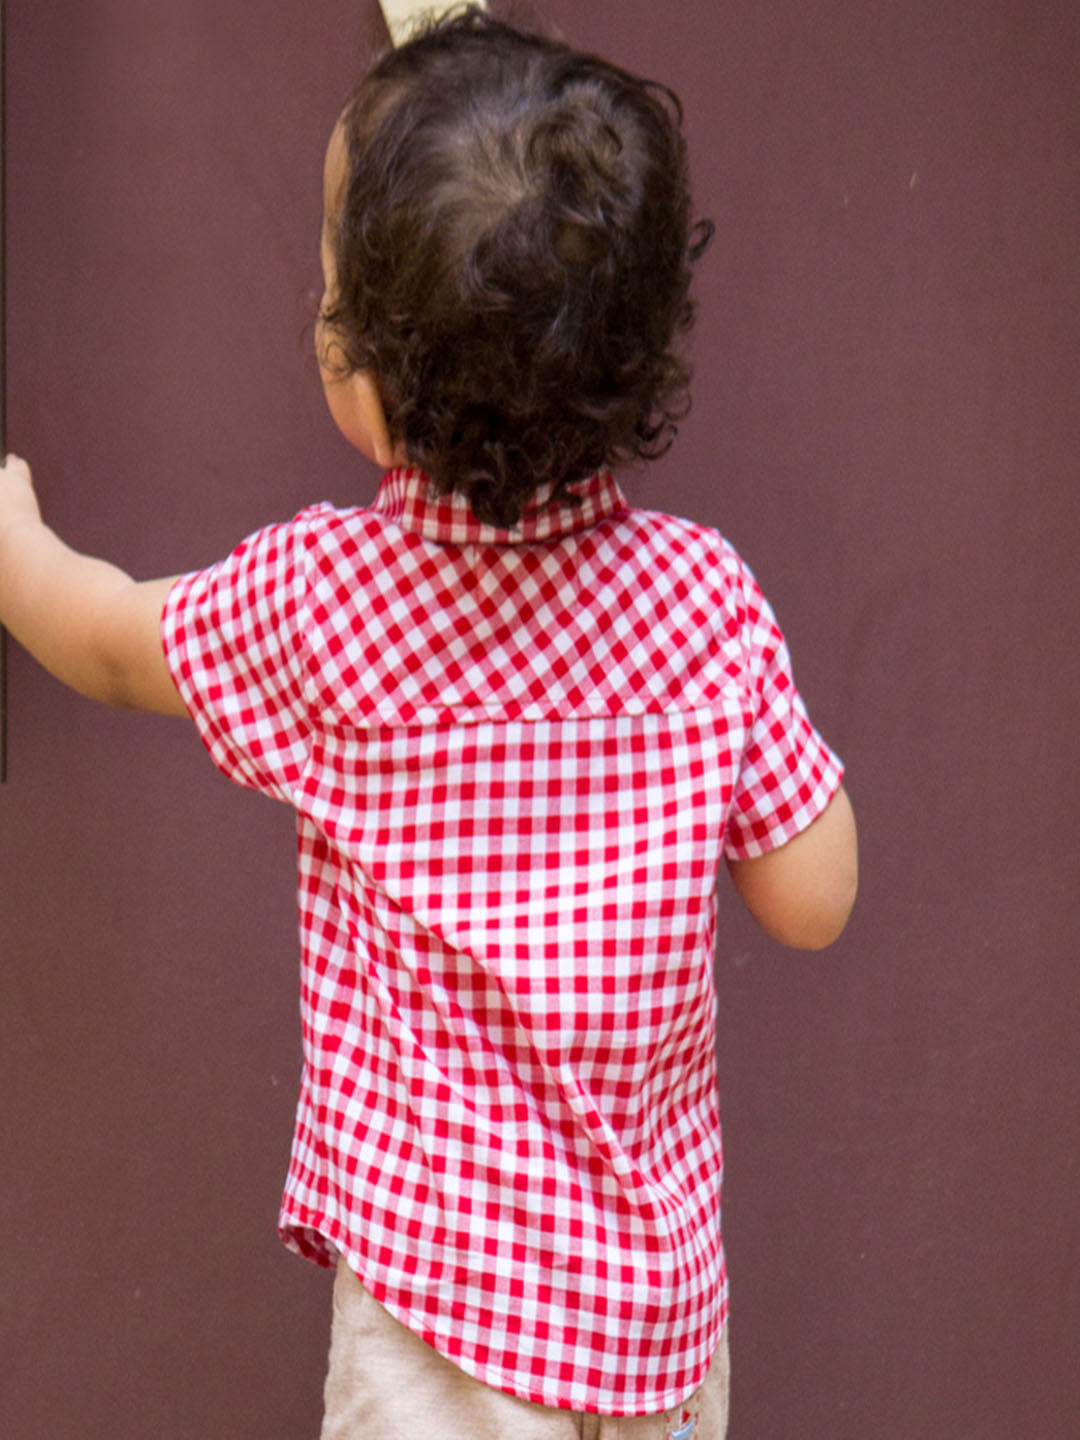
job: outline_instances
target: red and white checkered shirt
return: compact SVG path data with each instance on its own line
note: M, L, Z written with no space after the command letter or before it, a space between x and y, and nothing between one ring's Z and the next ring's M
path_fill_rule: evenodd
M539 500L511 532L479 524L460 495L431 499L420 471L388 472L370 509L316 506L245 541L225 562L176 582L162 620L169 666L214 760L230 778L289 802L298 812L304 1074L280 1228L287 1245L325 1265L341 1254L390 1313L473 1377L537 1403L618 1416L674 1408L701 1383L726 1318L727 1285L720 1231L722 1153L715 1080L713 958L718 861L761 853L797 834L823 810L840 783L840 764L811 726L793 684L783 638L751 574L721 535L685 520L630 508L608 472L578 486L579 507Z

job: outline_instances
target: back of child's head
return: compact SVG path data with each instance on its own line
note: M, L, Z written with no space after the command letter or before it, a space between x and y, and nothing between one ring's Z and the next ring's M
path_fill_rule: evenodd
M550 484L557 493L604 466L663 453L688 405L688 369L673 347L691 322L690 265L710 239L711 225L692 225L680 105L670 91L547 38L525 34L474 9L430 28L377 63L354 93L344 116L350 168L334 241L338 293L324 316L335 327L348 368L376 373L392 437L442 491L461 490L479 519L503 527L515 524L535 489Z

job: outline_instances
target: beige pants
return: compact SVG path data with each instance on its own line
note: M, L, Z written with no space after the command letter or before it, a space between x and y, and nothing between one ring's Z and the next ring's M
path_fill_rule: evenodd
M729 1363L726 1330L715 1353L703 1386L679 1407L659 1415L627 1417L596 1416L534 1404L487 1386L464 1373L394 1318L364 1288L342 1260L337 1269L329 1367L325 1390L325 1416L320 1440L725 1440L728 1415Z

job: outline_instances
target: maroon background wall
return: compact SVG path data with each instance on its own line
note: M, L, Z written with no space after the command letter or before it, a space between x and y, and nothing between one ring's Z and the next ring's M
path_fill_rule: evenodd
M670 457L630 483L635 499L723 527L755 567L788 633L811 714L846 758L862 836L863 894L846 936L823 956L784 953L726 903L717 957L737 1440L1070 1437L1080 1413L1077 1164L1080 1088L1077 956L1077 461L1080 436L1080 11L1071 0L696 1L678 6L536 0L571 39L667 80L684 96L701 208L718 222L717 242L700 269L696 405ZM114 714L81 701L11 654L11 782L0 794L0 1235L0 1433L15 1440L260 1439L317 1434L329 1312L329 1278L285 1254L274 1234L299 1069L291 825L287 812L227 787L182 722ZM71 7L8 0L9 444L33 462L49 517L66 537L147 577L211 562L251 529L315 499L370 499L377 476L345 449L326 420L304 329L317 274L321 152L334 117L379 32L374 1L106 0Z

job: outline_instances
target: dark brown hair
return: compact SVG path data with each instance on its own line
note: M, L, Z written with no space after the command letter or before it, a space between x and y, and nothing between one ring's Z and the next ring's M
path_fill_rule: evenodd
M473 8L434 25L378 62L355 91L345 115L350 172L334 240L338 287L322 319L334 328L348 369L372 369L380 381L391 435L441 491L461 490L478 519L504 528L517 522L532 492L547 483L564 495L566 486L620 460L663 454L688 406L689 371L673 345L693 320L689 267L712 238L708 221L691 226L686 153L679 100L666 88L544 37L526 34Z

